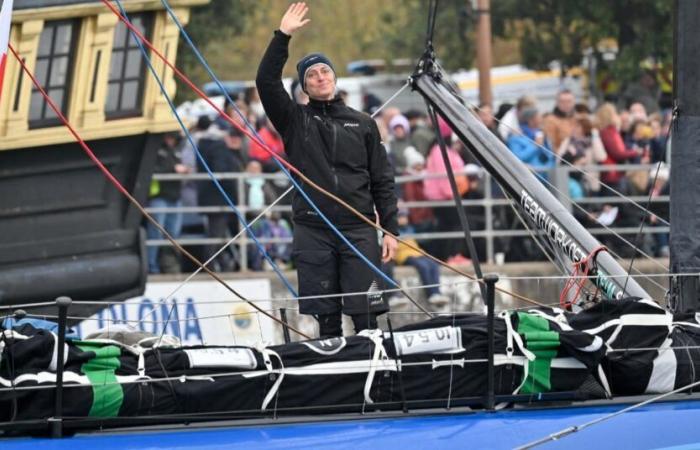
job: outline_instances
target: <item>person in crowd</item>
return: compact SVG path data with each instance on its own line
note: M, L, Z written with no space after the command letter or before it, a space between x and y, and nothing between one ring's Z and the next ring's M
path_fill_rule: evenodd
M159 174L184 174L190 171L181 161L180 135L176 131L164 135L162 144L157 151L154 173ZM150 187L148 207L153 208L181 208L181 193L182 185L181 181L171 181L153 180ZM148 271L153 274L164 273L180 273L180 267L177 255L173 252L171 247L149 246L147 250ZM182 212L173 212L157 211L150 214L175 240L179 237L182 225ZM149 221L147 225L147 240L165 239L156 226Z
M408 121L403 115L399 114L393 117L389 123L389 131L391 138L389 142L390 153L392 157L395 173L400 174L404 172L407 166L405 152L409 147L413 148L410 136L410 126Z
M406 112L405 116L409 122L411 130L411 141L418 152L425 157L427 156L432 144L435 140L435 133L428 123L427 117L425 113L414 109Z
M498 128L496 120L493 113L493 109L491 104L485 103L480 103L476 109L475 113L478 118L486 127L490 131L495 135L500 138L497 128Z
M637 121L641 121L645 122L649 119L648 115L647 110L643 103L639 102L633 102L628 109L630 118L630 122L633 123Z
M651 190L651 197L656 198L670 195L670 184L669 179L670 171L668 166L664 162L659 162L657 167L650 169L650 177L652 181ZM669 207L667 202L651 202L653 213L649 218L650 224L654 227L660 227L667 226L659 219L662 217L668 221L669 215ZM654 247L655 256L660 257L669 257L669 233L654 233L655 249Z
M401 115L401 110L396 107L388 106L383 109L379 115L384 126L388 130L390 130L390 124L393 118L397 116Z
M405 243L403 242L399 244L394 260L396 264L400 266L404 265L414 267L418 273L422 285L427 287L424 288L426 297L431 305L438 307L443 306L449 302L449 298L440 293L440 266L435 262L414 248L420 248L418 242L413 238L404 238ZM410 224L407 211L404 210L399 212L398 221L401 235L416 233Z
M637 102L643 105L647 113L659 112L659 101L661 93L659 86L657 82L656 75L652 70L642 70L637 81L632 83L627 86L621 96L622 106L630 107L633 103Z
M256 87L252 86L246 88L243 94L243 100L249 112L249 117L254 117L257 119L255 121L251 121L252 124L256 124L258 120L263 119L265 115L264 109L260 100L259 94Z
M284 239L293 239L293 231L291 226L288 221L276 212L272 212L251 226L257 238ZM266 243L264 247L269 257L280 267L284 267L290 264L292 257L292 245L282 242ZM251 245L249 245L249 269L258 271L261 270L269 270L272 268L263 257L259 250Z
M243 148L243 135L237 128L231 128L222 140L201 138L199 147L201 154L212 172L217 173L230 173L243 172L246 165L246 160ZM239 228L238 219L232 211L215 211L206 213L207 221L207 238L225 238L230 234L235 235ZM198 192L199 206L213 206L229 208L229 205L224 196L210 179L200 182ZM235 269L238 262L236 256L235 248L231 248L222 252L213 262L212 269L216 271L231 271ZM238 184L236 179L219 179L220 184L226 194L235 206L238 202ZM207 250L207 258L218 251L220 244L211 244ZM202 163L198 160L198 171L204 172L205 168Z
M435 217L433 213L433 209L429 207L413 207L408 210L408 218L410 226L418 233L424 233L432 231L435 227ZM422 176L426 174L425 167L425 158L415 148L411 147L406 149L406 170L404 174L410 176ZM424 183L423 179L406 182L403 187L403 200L406 202L419 202L428 200L424 192Z
M199 141L206 136L211 136L209 133L212 123L211 119L208 116L204 115L198 118L196 123L190 130L190 134L194 145L198 145ZM182 184L181 198L183 207L194 207L198 206L197 197L197 182L194 180L184 180ZM195 150L191 143L186 138L183 142L181 154L181 161L187 168L189 173L197 173L197 158ZM183 222L188 222L187 216L192 214L184 214ZM195 220L188 220L191 222Z
M582 156L582 160L576 160L584 167L593 165L602 164L607 159L607 155L598 131L593 125L592 121L586 117L579 117L574 119L570 137L567 137L560 146L557 152L560 157L564 157L568 155L577 156ZM588 193L597 194L600 190L600 179L598 171L587 171L580 181L584 183Z
M536 170L537 176L547 180L547 169L553 168L555 164L555 159L544 133L541 128L542 119L540 114L536 108L532 107L521 110L519 127L521 131L519 134L511 134L506 142L509 149L524 163Z
M268 118L264 117L262 121L262 127L257 131L258 135L267 148L280 157L284 157L284 144L282 138L277 131L274 126ZM256 141L251 140L249 147L248 157L259 162L262 166L264 173L270 173L278 171L279 167L272 154Z
M498 127L498 133L503 141L506 143L511 135L517 135L521 133L520 122L520 117L523 110L528 109L536 108L536 100L533 96L525 95L518 99L516 105L508 110L501 118Z
M374 94L365 90L364 86L362 89L362 111L367 114L370 115L374 114L379 108L382 104L381 99Z
M555 107L552 112L544 119L542 127L546 137L553 149L558 149L564 140L571 135L576 102L573 94L570 90L566 89L561 91L557 94Z
M649 124L652 130L652 137L650 142L651 154L651 163L665 162L666 158L667 138L668 127L671 123L664 123L662 118L663 116L659 114L654 114L650 116Z
M296 31L308 23L306 3L292 3L285 13L261 61L256 78L256 83L267 115L284 140L285 150L291 162L322 187L334 193L372 220L378 220L383 228L394 234L398 234L397 215L397 201L394 191L394 176L376 124L371 118L346 106L336 95L336 74L330 60L324 54L314 53L304 56L296 66L302 89L311 97L307 106L296 105L285 92L281 77L288 55L289 41ZM302 197L295 196L292 207L294 212L294 259L297 269L300 296L322 296L299 300L299 313L314 315L319 324L319 334L323 337L342 336L342 312L351 317L356 331L377 328L377 316L388 311L388 305L380 291L380 282L374 271L334 234ZM308 194L321 211L335 224L349 241L376 266L393 258L397 245L397 239L386 233L380 249L376 230L318 192L308 189ZM322 295L363 292L359 295L326 298Z
M605 103L600 106L596 112L596 118L598 126L600 130L600 136L607 154L607 157L603 164L612 167L627 162L628 160L641 157L642 153L640 150L627 148L620 133L621 119L614 105L610 103ZM624 181L624 172L612 170L601 173L601 180L607 185L617 190L623 187ZM600 189L603 195L608 194L607 189Z
M245 190L246 205L249 209L245 219L250 223L262 212L262 210L276 198L276 193L269 183L261 175L263 172L263 166L258 160L249 160L246 167ZM268 216L259 219L251 225L251 229L257 238L261 238L278 237L273 235L275 225L271 221L269 213ZM249 243L247 248L248 260L248 269L256 271L263 270L265 260L257 245L253 243ZM273 259L271 252L276 251L275 244L264 244L263 246Z
M585 117L590 119L590 114L591 116L592 112L589 106L585 103L576 103L574 106L574 111L573 116L576 118L581 117Z
M640 156L635 158L630 162L641 164L651 164L651 141L653 137L653 130L646 120L637 120L632 125L630 129L630 147L634 150L640 153ZM650 180L648 170L632 170L627 172L627 179L629 182L629 195L644 195L648 193Z
M442 153L439 145L436 140L430 151L426 165L426 175L434 175L424 179L424 193L427 200L440 201L454 200L451 186L446 174L446 167L442 157ZM451 146L452 140L452 131L450 126L438 115L439 131L447 146L448 161L455 175L460 196L466 194L468 187L468 179L463 173L465 164L456 150ZM446 261L451 264L459 264L466 263L464 241L461 237L456 239L441 239L433 250L433 254L438 258ZM437 222L437 231L444 232L462 230L457 210L453 204L449 206L437 207L433 209Z
M618 111L619 119L620 123L619 130L621 136L624 142L627 143L629 139L629 133L632 122L632 118L631 115L627 109L623 109Z

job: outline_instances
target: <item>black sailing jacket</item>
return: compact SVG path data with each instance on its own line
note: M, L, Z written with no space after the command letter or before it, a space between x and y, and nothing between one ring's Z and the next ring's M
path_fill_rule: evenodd
M381 225L390 232L398 235L397 216L397 201L394 191L393 171L390 165L375 122L367 115L348 107L338 98L331 101L312 101L307 105L296 105L285 91L281 78L284 65L288 58L288 45L290 37L277 30L259 66L256 83L263 106L269 118L283 138L286 152L291 163L314 182L347 202L371 220L375 221L374 206L378 213ZM363 222L340 205L299 180L303 189L318 207L333 223L341 228L350 228L362 226ZM323 225L322 220L299 193L295 192L292 203L295 222L311 225Z

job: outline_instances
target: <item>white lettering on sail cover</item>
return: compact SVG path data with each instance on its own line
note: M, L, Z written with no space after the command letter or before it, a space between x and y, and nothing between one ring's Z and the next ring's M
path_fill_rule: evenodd
M461 343L461 329L454 327L448 326L446 327L436 328L393 333L396 350L398 355L406 355L424 353L449 353L458 352L463 350ZM385 335L385 337L390 337L390 335Z
M255 369L257 366L256 359L252 351L246 348L202 348L200 349L188 349L184 350L189 359L190 368L205 367L227 367L245 369Z

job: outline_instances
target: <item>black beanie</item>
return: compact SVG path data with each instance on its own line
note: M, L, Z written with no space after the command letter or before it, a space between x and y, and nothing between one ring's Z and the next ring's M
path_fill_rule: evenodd
M307 70L311 67L316 64L325 64L329 66L335 75L335 71L333 66L331 62L324 54L320 53L312 53L303 57L297 64L297 68L299 80L303 91L306 92L305 83L305 74Z

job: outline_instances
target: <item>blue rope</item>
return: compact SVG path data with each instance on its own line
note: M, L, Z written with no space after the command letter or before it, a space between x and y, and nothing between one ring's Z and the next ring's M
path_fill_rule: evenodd
M181 128L195 151L197 157L202 164L211 179L246 230L262 254L269 263L293 296L298 297L296 290L291 285L289 281L282 273L279 268L269 256L253 232L244 218L237 209L235 205L209 167L199 150L187 128L182 121L176 109L161 80L153 67L146 50L137 35L131 30L129 30L132 36L137 43L145 61L149 69L159 86ZM115 0L123 17L131 23L120 0Z
M277 158L273 158L278 167L283 171L306 201L317 213L336 235L361 259L377 274L391 285L398 288L398 283L391 279L354 246L330 221L310 198L290 173L285 166L278 161ZM190 38L179 20L166 0L161 0L163 5L179 29L182 35L212 79L217 85L229 103L232 106L251 132L260 142L262 146L267 147L257 132L240 111L220 81Z

